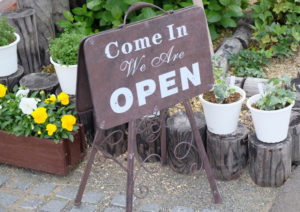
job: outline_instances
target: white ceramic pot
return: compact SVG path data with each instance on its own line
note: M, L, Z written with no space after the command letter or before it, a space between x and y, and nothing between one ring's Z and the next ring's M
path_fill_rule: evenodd
M277 110L269 111L260 110L252 107L252 105L256 102L261 98L261 94L256 94L248 99L247 106L251 112L252 119L254 126L257 138L261 141L267 143L275 143L280 142L287 138L289 125L290 120L291 110L294 104L294 103L285 108Z
M50 60L51 62L54 66L60 85L62 91L70 95L75 95L76 93L77 72L77 65L70 65L68 66L59 64L53 61L52 57L50 57Z
M227 134L233 133L237 129L238 121L242 104L246 96L245 91L240 88L236 86L235 85L236 92L240 93L242 97L241 98L241 99L236 102L231 103L227 104L218 104L209 102L204 99L203 98L203 94L200 95L200 100L203 106L204 113L207 126L208 130L213 133L222 135Z
M8 45L4 46L0 46L0 77L8 76L16 72L17 72L18 66L17 47L17 45L20 40L20 36L16 33L14 33L16 37L16 40L12 43Z

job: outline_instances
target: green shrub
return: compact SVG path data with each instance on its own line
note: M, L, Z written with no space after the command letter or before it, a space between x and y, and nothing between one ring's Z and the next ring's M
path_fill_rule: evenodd
M0 22L0 46L4 46L14 42L16 38L15 34L14 36L15 29L8 24L5 17L2 17L2 18Z
M116 27L122 24L124 15L128 8L134 3L143 0L87 0L85 4L81 7L75 8L71 12L67 11L63 12L66 20L57 21L59 25L69 32L73 32L90 34ZM237 19L243 16L243 11L248 5L248 0L204 0L203 2L211 35L213 40L217 38L222 29L232 27L236 27L237 23ZM174 10L193 5L192 0L144 0L144 2L152 3L166 10ZM138 11L134 12L128 16L128 23L134 22L161 14L161 11L149 7Z
M243 50L239 51L239 53L231 55L229 58L229 62L232 66L233 64L232 71L233 69L235 75L241 77L255 77L264 78L267 76L266 75L263 71L263 66L269 65L269 60L267 59L271 57L271 56L268 52L251 50L247 49L248 50Z
M70 33L72 34L67 33L63 33L57 38L48 40L50 41L49 49L48 50L54 62L65 65L73 65L77 64L79 46L80 42L84 36L85 35Z

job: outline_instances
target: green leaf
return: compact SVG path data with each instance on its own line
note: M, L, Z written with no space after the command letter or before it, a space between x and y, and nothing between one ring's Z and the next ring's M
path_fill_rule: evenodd
M237 25L235 21L231 18L227 17L222 17L221 21L220 22L224 28L231 27L236 27Z
M102 9L102 0L87 0L87 8L91 9L92 10L97 11L101 9Z
M85 15L86 13L86 12L83 8L77 7L78 8L74 8L72 11L74 14L79 15Z
M219 11L223 9L224 8L220 6L217 0L212 0L209 2L208 9L211 11Z
M71 22L75 21L74 20L74 18L71 12L65 10L64 9L63 14L66 19L67 20Z
M112 16L116 19L118 19L122 17L122 13L123 13L121 8L117 6L116 6L112 8L111 12Z
M60 27L65 28L72 27L72 24L69 22L64 20L60 20L58 21L57 22L57 23Z
M71 133L69 136L69 140L72 142L74 142L74 137Z
M145 19L150 18L156 16L156 15L155 11L151 8L146 8L142 9L142 14L143 14Z
M184 8L187 7L191 6L194 4L191 2L180 2L179 5Z
M209 29L211 37L212 40L216 40L218 37L218 33L217 33L214 25L210 24L209 27Z
M207 21L209 23L215 23L220 21L221 19L221 15L217 12L212 11L208 11L206 15Z
M227 6L231 3L232 0L219 0L219 1L222 5Z
M241 8L242 7L240 7L236 5L230 5L228 8L228 10L232 17L239 17L243 16L243 12Z

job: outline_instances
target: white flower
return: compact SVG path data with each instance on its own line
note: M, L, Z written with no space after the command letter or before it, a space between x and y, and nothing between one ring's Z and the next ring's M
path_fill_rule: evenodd
M24 97L27 97L29 92L29 89L24 89L26 90L21 89L17 91L16 96L18 97L20 95Z
M2 109L2 105L0 105L0 111Z
M19 108L21 109L24 114L30 115L33 111L37 109L37 104L38 102L33 98L22 98L20 104L19 103Z

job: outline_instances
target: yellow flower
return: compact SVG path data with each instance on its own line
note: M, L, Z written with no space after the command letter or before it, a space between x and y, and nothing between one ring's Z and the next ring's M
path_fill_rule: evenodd
M49 136L52 136L55 131L57 130L57 126L53 124L48 124L46 127L46 129L48 133Z
M64 115L61 119L62 124L62 128L67 129L65 130L71 131L73 130L73 126L74 126L76 122L76 118L72 115Z
M68 105L69 103L69 98L68 94L64 93L66 92L62 92L57 96L59 97L57 97L59 101L62 101L60 102L64 105Z
M43 134L42 133L39 129L38 134L39 135Z
M48 98L44 101L49 104L54 104L56 100L56 96L55 95L51 95L50 98Z
M48 116L46 110L46 108L42 107L37 108L35 111L34 110L31 114L31 115L34 119L35 122L39 124L41 124L45 122Z
M2 84L0 84L0 98L4 97L6 94L7 88Z

